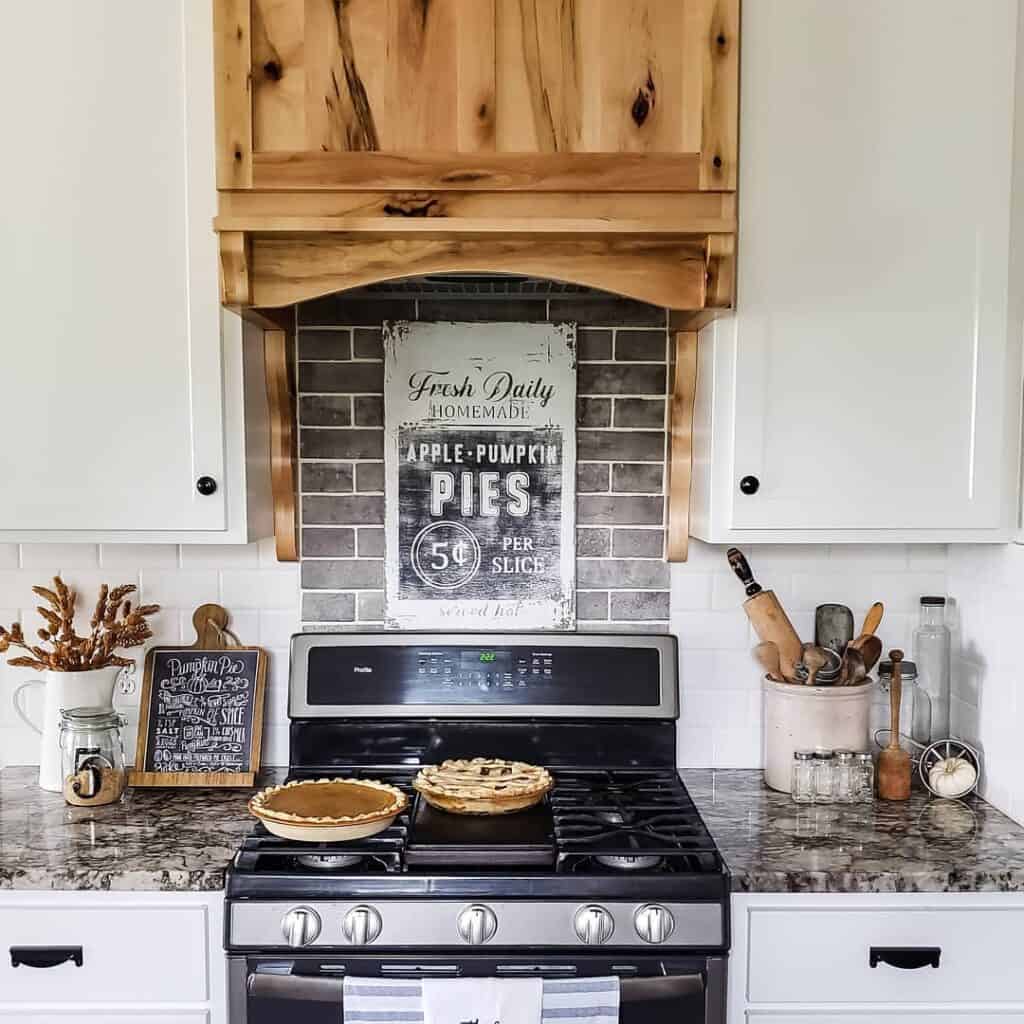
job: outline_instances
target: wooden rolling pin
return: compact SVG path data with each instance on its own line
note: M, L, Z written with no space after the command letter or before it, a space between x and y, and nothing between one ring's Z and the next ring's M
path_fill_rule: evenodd
M794 667L802 659L802 645L799 637L773 591L763 589L754 579L749 564L743 554L737 548L730 548L727 553L730 566L744 585L747 597L743 607L761 642L773 642L778 647L780 671L789 682L794 678Z

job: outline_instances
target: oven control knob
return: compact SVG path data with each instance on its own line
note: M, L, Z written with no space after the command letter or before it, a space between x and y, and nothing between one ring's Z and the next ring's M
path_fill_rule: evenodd
M637 933L642 940L651 944L659 944L668 940L675 929L675 921L671 912L665 907L655 904L648 904L639 908L634 916L634 922Z
M495 914L488 906L477 904L468 907L461 912L457 919L457 930L462 939L470 945L483 945L493 938L497 931L498 922Z
M354 945L366 945L372 943L380 936L382 928L382 920L380 914L370 906L360 905L348 911L344 917L342 925L344 935L349 942Z
M297 907L287 911L282 920L282 931L289 946L295 948L308 945L316 940L321 930L321 921L319 915L310 907Z
M602 945L610 939L614 931L614 919L609 911L598 905L587 905L579 909L574 918L574 926L576 934L582 942L588 945Z

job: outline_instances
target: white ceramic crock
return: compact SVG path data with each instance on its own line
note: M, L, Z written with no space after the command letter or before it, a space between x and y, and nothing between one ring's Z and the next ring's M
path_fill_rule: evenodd
M62 789L59 731L61 710L79 707L95 707L112 708L114 688L121 669L115 665L104 668L79 672L46 671L40 679L29 680L16 687L13 696L14 710L31 729L40 734L39 779L40 788L59 793ZM41 725L32 721L22 706L21 694L31 686L44 686L43 712Z
M869 749L870 720L872 699L875 688L873 679L856 687L812 686L776 682L766 677L764 681L765 711L765 781L770 788L784 792L790 792L793 755L796 750L841 749L864 751Z

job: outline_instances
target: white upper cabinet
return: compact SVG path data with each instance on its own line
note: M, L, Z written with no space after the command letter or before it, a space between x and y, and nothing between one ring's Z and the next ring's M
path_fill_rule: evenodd
M3 295L0 479L0 539L246 540L246 521L241 324L219 306L217 250L212 224L215 208L211 15L208 0L60 0L55 4L0 4L0 36L9 41L0 70L6 156L0 167L0 273ZM199 493L201 476L217 482L212 494Z
M1017 0L965 4L951 0L861 0L855 3L823 3L818 0L758 0L743 6L738 314L707 326L701 333L691 533L707 541L906 541L1007 540L1015 528L1020 406L1020 288L1009 272L1014 207L1011 200Z

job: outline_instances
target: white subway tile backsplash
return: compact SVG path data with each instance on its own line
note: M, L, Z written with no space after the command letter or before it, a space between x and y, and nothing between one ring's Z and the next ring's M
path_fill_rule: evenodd
M259 566L259 547L256 543L231 545L191 545L180 548L183 568L210 568L219 569L242 568L255 568Z
M19 567L20 563L20 553L18 544L10 543L0 543L0 570L11 569L15 569Z
M144 570L140 571L142 600L146 603L157 603L163 607L191 611L204 603L220 603L220 587L219 574L215 569L197 570Z
M21 558L21 565L25 568L49 567L54 566L62 571L74 568L90 568L99 566L99 550L96 544L60 544L38 543L22 545Z
M178 546L171 544L127 544L105 544L100 546L100 564L103 570L125 568L136 571L146 568L178 568L181 551Z
M291 609L298 607L298 566L293 564L281 566L275 569L225 571L221 574L222 602L225 607L250 608Z

